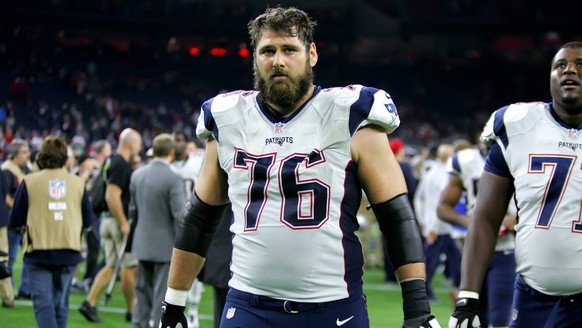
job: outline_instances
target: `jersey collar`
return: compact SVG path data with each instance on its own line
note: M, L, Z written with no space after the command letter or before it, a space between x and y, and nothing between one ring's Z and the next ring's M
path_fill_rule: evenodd
M321 91L321 87L317 86L314 91L310 98L306 101L294 112L290 115L282 119L275 117L266 106L260 99L258 94L256 98L259 108L266 118L273 123L287 123L300 113L313 98Z

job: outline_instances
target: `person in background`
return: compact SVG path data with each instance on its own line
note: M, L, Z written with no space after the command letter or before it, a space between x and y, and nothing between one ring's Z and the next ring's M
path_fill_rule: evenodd
M436 160L431 166L419 183L416 191L414 204L417 217L423 234L425 238L426 255L427 289L430 301L438 301L431 288L431 281L438 267L441 263L441 255L445 255L447 259L445 263L454 284L451 296L456 300L456 294L460 281L460 273L461 253L457 244L451 235L453 229L451 225L440 220L437 216L437 209L439 202L441 193L445 188L449 180L449 176L447 170L447 162L453 153L453 146L449 144L442 144L437 147L436 156Z
M154 138L152 147L153 153L153 160L148 164L139 168L131 175L130 192L129 219L135 223L135 231L131 248L133 256L138 260L136 287L136 304L132 319L132 328L148 328L151 320L156 328L159 324L161 312L157 311L157 307L163 300L166 289L172 249L180 214L186 201L185 193L182 178L169 167L174 157L176 145L173 137L168 134L160 134Z
M67 327L68 305L71 281L77 264L82 261L81 248L82 229L90 227L93 215L83 179L68 172L65 166L68 158L66 142L58 137L50 136L45 139L38 155L38 164L40 171L27 175L19 186L14 199L14 204L10 217L10 225L16 228L25 228L26 237L23 245L24 255L24 265L28 271L34 312L37 325L42 328Z
M8 263L8 231L9 219L6 201L0 201L0 298L2 302L2 306L6 308L14 308L14 292L11 280L11 272ZM8 186L6 180L6 176L0 172L0 199L6 200L8 196Z
M9 147L8 155L8 159L2 164L1 168L6 176L9 193L6 202L10 211L12 207L13 199L18 186L21 182L26 174L30 172L28 166L31 155L30 149L28 144L25 140L19 139L14 139ZM18 250L22 243L22 235L20 231L12 228L8 229L9 249L9 268L12 273ZM28 273L23 265L22 269L20 285L16 297L18 299L30 299L30 289L28 285Z
M135 280L135 269L138 263L129 253L125 253L121 248L123 240L129 237L130 227L127 217L130 195L129 191L130 179L133 169L134 162L142 148L142 142L141 135L135 130L128 128L121 131L117 151L106 162L103 167L105 180L107 184L105 194L108 210L102 213L102 221L100 229L100 233L104 250L106 263L104 267L98 272L86 298L78 311L90 322L100 322L96 307L98 297L104 291L112 277L115 264L118 256L123 256L121 267L121 288L125 298L127 310L125 317L126 321L130 322L134 306Z
M483 284L483 293L481 293L480 312L481 323L486 327L490 325L494 327L504 327L508 325L511 317L512 293L512 288L515 278L515 259L514 255L515 243L515 238L512 232L515 221L515 210L513 205L508 211L503 227L497 240L494 254ZM461 150L452 156L448 164L448 169L450 177L446 186L441 195L436 214L445 222L466 228L469 224L469 218L474 209L488 149L483 143L479 143L477 146ZM464 194L466 201L466 213L461 213L458 209L458 205Z
M175 153L175 157L171 164L171 168L182 177L185 191L186 199L190 199L199 176L202 165L204 153L204 149L199 147L193 140L181 132L176 132L174 136L176 144ZM204 274L203 270L194 281L188 295L188 313L187 311L188 326L192 328L199 328L199 305L204 288L200 279ZM188 148L193 145L190 150Z

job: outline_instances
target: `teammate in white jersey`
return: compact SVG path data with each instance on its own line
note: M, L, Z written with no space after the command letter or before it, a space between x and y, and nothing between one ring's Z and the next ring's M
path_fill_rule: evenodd
M363 290L363 258L361 244L354 233L358 228L356 216L363 187L384 232L403 292L404 327L439 327L431 312L424 284L424 255L420 236L411 206L407 199L405 183L399 166L390 150L386 136L399 126L398 114L390 96L382 90L360 86L322 89L313 84L313 70L318 58L313 36L314 23L306 13L295 8L271 8L248 24L254 52L255 91L240 91L218 96L204 103L197 130L198 136L209 138L201 174L194 195L188 204L175 242L167 294L162 309L162 327L183 327L186 323L183 312L187 291L201 267L214 230L225 204L231 202L234 220L230 230L234 233L230 288L220 327L369 327Z
M196 154L190 154L187 150L187 146L190 141L186 135L182 132L178 132L173 135L176 142L175 158L170 167L183 178L187 199L190 199L193 192L195 184L199 177L203 159L204 150L199 148ZM188 308L187 319L189 328L199 328L199 320L198 309L202 294L204 290L202 282L196 278L193 283L188 296Z
M582 169L582 72L582 42L572 42L564 45L555 55L551 63L550 88L552 99L551 103L518 103L497 110L492 116L482 136L483 141L493 143L479 185L476 205L470 221L463 255L461 293L449 323L450 327L476 327L480 288L494 249L498 231L510 200L514 192L518 215L516 249L517 275L514 290L514 302L510 327L582 327L582 225L581 221Z
M515 279L515 260L514 256L515 238L512 231L515 220L515 210L513 205L511 210L509 210L498 237L493 257L485 278L480 300L480 318L482 327L508 327L511 312L513 284ZM465 227L469 224L469 218L473 211L475 204L479 183L485 164L487 147L480 142L479 147L464 149L454 154L448 163L448 170L450 178L446 187L443 191L437 213L441 219L447 222ZM462 214L456 211L455 207L459 202L463 194L466 198L466 214Z

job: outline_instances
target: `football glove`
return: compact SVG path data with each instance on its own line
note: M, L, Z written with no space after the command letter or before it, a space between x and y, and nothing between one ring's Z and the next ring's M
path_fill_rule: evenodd
M11 275L11 273L7 263L7 261L1 261L0 264L0 279L4 279L10 277Z
M426 315L424 315L420 317L408 319L405 320L403 324L403 328L441 328L440 324L439 324L434 315L430 314Z
M161 309L162 313L159 328L188 328L187 320L185 314L184 315L185 306L179 306L168 303L163 300Z
M480 328L481 326L480 320L478 315L480 306L479 305L479 300L475 298L465 297L459 297L456 301L455 305L455 309L450 318L449 323L449 328Z

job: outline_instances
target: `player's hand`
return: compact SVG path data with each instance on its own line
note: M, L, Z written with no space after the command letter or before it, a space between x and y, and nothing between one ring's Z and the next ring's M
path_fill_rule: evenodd
M403 328L441 328L440 324L439 324L434 315L430 314L428 314L420 317L408 319L404 321L403 326Z
M125 222L120 224L120 228L121 232L122 233L124 237L128 236L130 232L130 226L128 222L127 221Z
M161 310L162 312L159 328L188 328L187 321L185 314L184 315L185 306L180 306L171 304L163 301Z
M479 300L475 298L465 297L459 297L456 301L455 305L455 309L449 320L449 328L480 328L481 326L480 320L478 315L480 306L479 305Z

